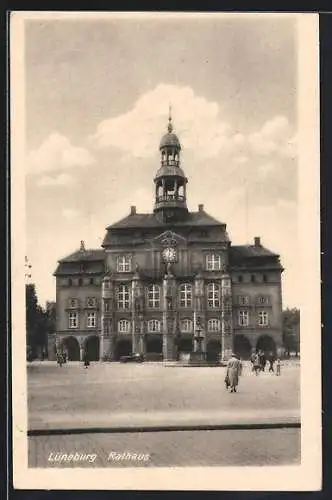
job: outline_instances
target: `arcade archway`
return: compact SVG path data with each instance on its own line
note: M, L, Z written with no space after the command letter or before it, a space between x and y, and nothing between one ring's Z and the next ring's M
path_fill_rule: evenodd
M193 350L193 342L192 338L181 338L178 342L177 344L178 352L185 353L191 353Z
M80 361L80 349L78 340L74 337L70 336L70 337L63 338L62 345L65 349L67 352L67 356L68 361Z
M252 353L252 348L250 342L246 336L241 334L237 334L234 336L233 345L233 351L244 360L249 359Z
M158 354L162 354L163 350L163 344L162 337L151 337L147 336L146 339L146 352L147 354L151 353Z
M94 335L87 338L85 344L85 350L87 354L89 361L98 361L99 359L100 351L99 353L100 346L100 342L99 337Z
M267 355L271 354L276 355L276 344L272 337L268 335L263 335L258 338L257 342L256 347L257 350L261 350Z
M207 350L206 357L207 361L218 361L219 357L220 357L221 347L221 342L218 340L209 340L207 344Z
M116 345L115 354L115 358L118 362L121 356L127 356L131 354L132 350L132 344L131 340L126 340L125 339L117 341Z

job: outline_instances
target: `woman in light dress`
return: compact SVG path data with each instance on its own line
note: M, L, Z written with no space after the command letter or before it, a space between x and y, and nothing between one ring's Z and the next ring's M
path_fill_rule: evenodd
M227 369L226 376L227 384L230 388L230 392L237 392L237 388L239 381L239 377L241 372L242 364L239 358L236 354L233 353L227 364Z

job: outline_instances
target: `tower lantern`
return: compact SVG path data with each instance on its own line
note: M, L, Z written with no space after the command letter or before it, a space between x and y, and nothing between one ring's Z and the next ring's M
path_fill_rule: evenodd
M167 132L162 138L160 143L161 165L154 180L155 184L155 202L154 211L158 218L166 222L171 222L177 219L181 219L185 218L188 212L186 198L186 185L188 181L180 165L180 159L181 145L177 136L174 132L170 108L168 121Z

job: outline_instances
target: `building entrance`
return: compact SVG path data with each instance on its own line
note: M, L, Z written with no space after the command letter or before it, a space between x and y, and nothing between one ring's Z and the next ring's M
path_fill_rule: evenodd
M246 336L241 334L236 334L234 337L233 349L235 353L236 354L241 357L241 359L247 360L250 359L252 352L252 348L250 342Z
M92 337L88 337L85 343L85 348L89 361L98 361L99 359L99 346L100 344L99 337L95 336L90 336Z
M67 356L68 361L80 361L80 349L78 340L74 337L70 336L63 339L62 344L65 349L67 352Z
M207 344L207 350L206 357L207 361L215 362L219 360L220 356L221 348L221 342L217 340L209 340Z
M120 357L130 355L132 351L132 344L131 340L121 340L116 343L115 356L115 360L118 361L120 360Z

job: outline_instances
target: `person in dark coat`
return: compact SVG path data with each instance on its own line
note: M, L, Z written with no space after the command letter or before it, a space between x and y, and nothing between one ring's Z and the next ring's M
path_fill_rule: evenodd
M63 361L63 356L61 351L57 351L56 356L57 364L61 367L62 367Z
M91 364L90 363L87 351L84 352L83 360L84 364L84 368L89 368L87 367Z
M266 357L263 351L260 350L258 354L259 355L259 359L261 370L261 371L265 371L266 361Z
M275 358L274 354L271 351L269 358L269 372L274 372L274 368Z

